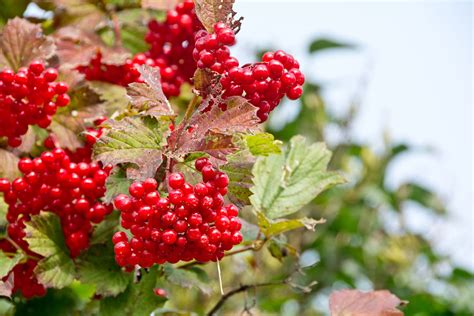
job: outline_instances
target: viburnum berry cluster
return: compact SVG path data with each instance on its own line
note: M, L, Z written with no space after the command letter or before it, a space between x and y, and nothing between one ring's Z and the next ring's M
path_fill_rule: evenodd
M145 53L148 57L152 58L160 69L163 90L166 96L175 96L179 95L181 85L186 82L190 82L196 69L196 65L192 58L192 54L194 47L194 34L198 31L204 28L195 13L193 0L186 0L176 5L175 9L168 11L164 22L159 22L155 20L150 21L148 25L149 29L145 39L151 46L150 50Z
M138 54L131 58L126 60L124 64L117 65L104 63L102 59L102 55L99 51L95 57L91 59L89 64L84 66L79 66L75 69L84 74L86 79L92 81L90 80L102 81L124 86L126 86L133 82L140 82L140 74L136 67L136 66L145 64L151 66L155 66L154 60L146 57L144 54Z
M8 138L8 144L13 147L18 147L21 143L21 136L26 134L29 125L37 125L40 127L45 128L49 126L51 122L51 118L56 112L58 107L63 107L69 105L70 99L67 93L68 89L67 83L59 82L55 82L58 76L57 70L53 68L45 68L44 62L36 61L32 61L28 67L20 68L17 73L9 69L5 69L0 72L0 137L5 136Z
M285 95L292 100L298 99L302 94L302 87L305 79L299 68L299 64L291 55L279 50L275 52L268 52L263 55L262 62L240 66L238 60L230 54L229 46L235 45L235 35L233 30L224 23L220 22L214 25L214 33L209 33L203 29L195 34L195 48L193 52L193 56L199 68L207 68L221 75L219 82L222 86L223 92L223 97L238 96L243 96L259 109L257 114L262 122L267 120L269 114L280 102ZM221 103L220 107L225 111L225 104Z
M199 158L195 163L196 169L201 173L203 181L198 183L193 186L186 182L184 176L180 173L172 173L167 177L169 192L168 197L161 197L157 190L158 184L155 179L148 179L142 182L134 182L129 189L130 197L123 194L116 197L114 202L115 206L121 213L121 223L122 227L131 231L133 237L129 240L124 232L117 232L113 237L114 249L117 263L122 266L134 266L149 267L155 263L160 264L167 262L175 263L181 260L188 261L195 259L202 262L220 260L224 255L224 251L228 250L242 241L241 223L238 217L238 208L232 204L224 205L224 197L227 193L227 188L229 180L226 174L217 170L212 165L207 158Z
M18 164L19 170L25 175L14 180L11 184L5 179L0 179L0 192L4 192L4 200L9 205L7 214L8 228L8 236L24 250L28 249L28 245L24 239L25 235L25 222L29 221L32 215L36 215L41 211L48 211L57 214L61 220L61 224L67 245L70 251L71 257L76 257L83 250L89 247L89 239L93 225L101 222L113 209L112 204L106 204L100 201L105 192L105 183L111 168L107 167L102 168L98 163L93 162L89 163L84 162L73 163L64 150L58 148L51 151L43 152L41 156L33 159L27 158L21 159Z
M78 71L84 74L87 80L93 80L102 81L124 86L134 82L142 82L140 73L135 66L146 65L159 68L163 92L168 97L179 95L182 84L190 81L196 69L196 65L192 58L192 54L194 47L194 33L203 28L194 11L194 4L192 0L187 0L177 4L175 9L168 11L164 22L159 22L155 20L151 20L148 25L149 30L145 39L151 46L149 51L135 55L134 57L126 60L124 64L118 65L108 64L104 61L100 52L86 65L77 67Z

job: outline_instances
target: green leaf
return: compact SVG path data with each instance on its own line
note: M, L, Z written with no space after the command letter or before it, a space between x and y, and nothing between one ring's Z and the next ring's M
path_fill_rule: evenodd
M268 133L260 133L255 135L247 135L244 137L248 148L252 155L257 156L266 156L270 154L278 154L282 152L280 147L282 143L281 141L275 141L273 135Z
M177 269L168 264L166 264L163 269L165 276L166 280L172 283L187 289L196 288L200 290L205 294L209 295L211 292L211 288L207 282L202 280L202 273L200 272L198 273L194 270Z
M17 253L12 257L7 256L3 251L0 251L0 279L1 279L7 275L24 257L25 256L21 253Z
M78 279L83 283L95 285L97 294L105 296L115 296L124 291L132 279L132 275L122 271L121 267L116 264L114 257L113 247L111 242L106 245L95 245L91 247L82 255L77 259Z
M94 159L101 161L106 165L109 164L116 165L120 163L132 163L136 168L128 168L127 175L132 178L141 180L152 177L162 162L162 148L166 143L166 138L169 132L169 122L163 118L158 120L150 117L127 117L119 121L110 120L105 124L106 130L94 147Z
M0 315L7 316L14 316L15 314L15 305L11 302L5 299L0 299Z
M290 141L289 148L282 154L273 154L266 157L259 157L252 170L254 186L251 189L253 194L250 198L250 200L257 211L263 212L268 218L272 219L292 214L296 212L316 197L321 192L337 184L343 183L345 180L340 174L326 170L331 156L330 152L323 143L308 144L304 138L300 136L295 136Z
M228 192L227 196L231 202L240 207L251 204L249 198L251 194L250 188L253 186L252 177L252 167L255 160L246 149L227 156L227 163L219 168L226 173L229 178Z
M303 227L310 230L314 231L317 224L321 224L326 223L324 219L317 220L310 218L305 217L297 219L288 219L274 220L268 219L262 212L257 212L258 221L258 225L263 234L268 238L284 233L288 231Z
M120 214L118 212L114 212L107 216L104 221L103 221L95 227L90 240L91 245L99 244L103 244L111 241L113 234L118 230L119 224L119 218Z
M106 203L110 203L113 199L115 197L120 194L128 194L128 189L133 180L127 178L125 170L121 168L115 168L112 172L108 177L106 181L106 191L104 199Z
M319 52L323 50L341 48L354 48L354 45L337 41L332 40L332 39L321 38L315 40L310 44L309 48L309 52L312 53Z
M104 114L109 117L113 116L113 114L120 112L126 109L128 105L128 100L126 96L126 88L118 85L112 84L106 82L94 81L89 81L88 86L98 95L101 102L100 107L104 109Z
M149 316L154 310L163 305L166 300L165 298L155 295L153 290L156 286L158 278L157 268L153 267L147 272L142 269L142 276L139 283L130 283L126 291L115 297L108 297L100 301L100 316L114 316L118 315L131 316Z
M44 257L39 261L35 271L39 281L47 287L51 287L62 288L71 284L74 279L74 264L69 255L64 239L59 219L55 214L49 213L42 213L34 217L33 215L32 220L26 223L26 231L27 237L25 238L29 245L30 250Z
M19 159L17 156L10 152L6 150L2 149L0 149L0 178L6 178L10 180L12 180L20 176L20 173L17 166Z
M127 95L136 110L142 111L144 115L155 117L175 115L162 89L160 78L160 72L159 68L153 67L147 65L137 66L137 68L145 83L130 83L126 90Z

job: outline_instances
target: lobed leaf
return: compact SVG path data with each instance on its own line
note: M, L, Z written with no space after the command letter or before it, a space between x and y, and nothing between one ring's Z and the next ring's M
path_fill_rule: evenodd
M98 35L93 32L82 29L78 27L67 26L55 31L54 38L57 48L57 53L60 65L72 68L81 65L88 65L93 57L99 52L101 53L103 63L111 65L118 65L123 64L130 54L123 49L115 47L114 49L106 46Z
M94 159L101 161L106 165L109 164L116 165L122 163L132 163L136 168L128 169L128 175L133 178L142 180L153 176L162 162L163 147L166 143L166 138L169 131L168 126L169 122L165 118L157 119L149 117L127 117L119 121L111 120L107 121L107 128L94 147Z
M3 251L0 251L0 280L4 277L9 274L9 273L20 261L24 259L24 255L22 253L18 253L13 256L10 257L6 255Z
M115 296L121 293L125 290L132 279L132 274L122 271L121 267L116 264L112 245L110 242L106 245L93 245L82 255L77 259L78 279L83 283L95 285L96 291L97 294L105 296Z
M52 38L44 35L40 26L21 18L16 17L8 22L3 29L0 38L0 68L7 66L16 71L21 67L27 66L31 62L35 60L46 61L54 55L56 47Z
M25 240L28 242L30 250L44 257L38 263L35 272L39 281L47 287L51 287L62 288L68 286L74 279L74 264L69 255L64 239L59 219L55 214L49 213L42 213L32 217L31 221L27 222L25 230L27 234Z
M402 312L396 308L404 303L398 297L386 290L382 290L369 292L362 292L358 290L344 289L331 294L329 301L331 316L356 316L360 315L369 316L403 316L403 312Z
M292 214L296 212L313 199L321 192L329 188L334 185L342 183L345 181L341 175L335 172L327 171L327 166L332 155L322 142L309 145L303 137L299 136L295 136L290 141L289 148L284 152L280 154L272 154L266 157L259 157L256 162L252 170L254 186L251 189L252 195L250 200L255 208L265 214L268 218L272 219Z
M127 94L133 106L140 111L143 111L145 115L156 117L167 115L174 115L172 108L163 92L160 77L160 68L143 65L136 67L140 73L144 83L131 83L127 88Z
M212 107L209 111L202 113L198 111L193 114L189 121L183 121L180 125L171 135L169 141L169 145L172 150L172 155L176 157L182 157L188 153L199 152L205 152L219 160L224 160L227 155L237 149L229 137L239 132L245 132L251 130L255 130L258 126L259 120L256 114L257 108L241 97L232 97L227 99L227 110L223 111L217 106Z

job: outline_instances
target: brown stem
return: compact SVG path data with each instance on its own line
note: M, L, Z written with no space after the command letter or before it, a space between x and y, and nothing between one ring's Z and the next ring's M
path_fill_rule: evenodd
M9 237L8 236L4 238L13 245L17 250L21 252L28 258L39 261L40 260L43 258L32 255L28 254L13 240Z
M232 256L233 255L251 250L254 251L258 251L262 248L266 241L266 239L262 240L257 240L250 245L231 251L226 252L224 257ZM190 262L182 265L176 268L181 269L186 269L195 265L203 264L201 262L197 261L192 261Z
M242 285L239 287L230 291L222 296L220 299L214 306L207 314L209 316L215 315L217 312L224 304L228 299L234 295L248 290L249 289L254 289L260 287L273 286L286 284L288 280L284 279L286 280L272 282L258 283L256 284Z

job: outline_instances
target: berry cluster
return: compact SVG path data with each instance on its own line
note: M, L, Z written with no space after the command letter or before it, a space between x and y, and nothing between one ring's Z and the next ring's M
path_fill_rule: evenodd
M304 77L299 68L299 63L289 54L282 51L270 52L265 53L261 62L240 67L238 60L230 55L229 47L235 44L235 35L233 30L224 23L220 22L214 26L214 33L210 34L203 30L195 34L195 48L192 54L199 68L207 68L221 75L220 80L224 97L235 96L243 96L259 109L257 114L262 122L267 120L269 114L280 102L285 95L292 100L298 99L302 94L302 86L304 82ZM220 108L225 109L225 104L219 104Z
M51 121L51 117L56 113L57 107L63 107L69 104L70 99L67 93L68 87L65 83L59 82L54 82L57 78L58 74L56 69L50 68L45 69L43 62L33 61L28 68L20 68L16 74L11 69L6 69L0 72L0 137L5 136L8 138L8 144L13 147L18 147L21 143L21 136L26 134L29 125L37 125L43 128L49 127Z
M167 197L160 197L157 188L157 182L153 179L133 183L129 189L131 197L122 194L116 197L114 202L115 206L121 213L121 225L132 232L133 237L129 240L124 232L117 232L113 237L114 249L117 263L122 266L133 266L138 264L142 267L149 267L155 263L161 264L165 262L175 263L181 260L188 261L195 259L202 262L221 259L224 255L224 251L230 249L242 241L242 236L240 232L241 223L238 217L238 209L234 204L224 205L224 196L227 192L227 187L229 180L225 173L217 171L206 158L201 158L195 161L195 167L202 175L203 181L193 186L185 182L183 175L179 173L170 174L168 178L169 193Z
M145 38L152 48L145 54L153 59L157 65L161 70L162 84L165 95L170 96L175 96L179 95L181 85L185 82L189 82L193 75L196 69L196 65L192 58L192 54L194 47L194 33L204 28L196 16L194 9L194 4L192 0L185 0L177 5L173 10L168 11L164 22L159 22L155 20L150 21L148 25L149 31Z
M123 86L126 86L133 82L140 82L140 74L136 66L145 64L151 66L155 66L154 60L146 57L144 54L137 54L132 58L126 60L124 64L119 65L115 65L103 63L102 55L99 51L93 59L91 59L89 65L85 66L79 66L76 68L79 72L84 74L86 79L89 80L103 81Z
M24 176L16 179L10 184L6 179L0 179L0 192L4 192L4 200L9 205L7 216L9 237L24 249L28 248L25 238L25 223L32 216L44 210L56 213L60 218L66 242L72 257L76 257L80 252L89 246L89 236L92 230L92 224L101 222L107 214L111 213L113 209L112 205L103 203L99 200L105 194L105 183L111 168L102 168L96 163L73 163L64 150L60 149L55 149L49 152L43 152L40 157L32 159L24 158L19 161L18 166Z
M2 281L6 282L13 272L13 287L12 292L20 292L26 299L31 298L35 296L44 296L46 293L46 289L43 285L39 283L34 273L34 269L37 265L37 261L33 259L29 258L24 262L17 264L10 273L3 278ZM8 241L4 239L5 240L0 240L0 249L5 253L12 254L16 253L17 249Z

